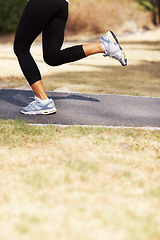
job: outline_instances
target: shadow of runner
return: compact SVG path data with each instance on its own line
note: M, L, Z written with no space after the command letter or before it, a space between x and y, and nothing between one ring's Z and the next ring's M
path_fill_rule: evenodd
M15 105L21 107L25 106L31 102L31 99L34 95L33 91L27 90L28 91L24 90L4 89L0 89L0 100L10 103L13 105ZM71 100L85 101L96 102L100 102L98 99L82 95L82 94L63 93L53 92L47 92L49 98L54 98L52 99L56 101L59 100L64 100L62 99Z
M99 100L95 98L89 97L85 96L87 97L77 94L77 95L70 93L68 94L67 92L68 96L62 96L64 97L60 96L61 97L56 96L55 95L54 100L61 100L63 99L68 100L72 100L85 101L96 102L100 102ZM48 94L48 98L49 97L53 98L53 96L50 96L50 94ZM61 92L60 94L62 94Z

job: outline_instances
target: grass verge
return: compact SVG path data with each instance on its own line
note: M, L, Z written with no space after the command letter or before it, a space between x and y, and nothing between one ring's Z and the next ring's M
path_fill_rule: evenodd
M51 126L46 127L30 126L24 122L6 120L0 120L0 179L0 239L7 240L30 239L49 240L53 239L68 240L89 240L93 239L132 240L148 240L152 239L156 240L160 240L160 232L159 228L160 220L159 214L160 208L159 194L160 192L160 131L152 131L129 129L121 129L89 128L73 127L63 128Z

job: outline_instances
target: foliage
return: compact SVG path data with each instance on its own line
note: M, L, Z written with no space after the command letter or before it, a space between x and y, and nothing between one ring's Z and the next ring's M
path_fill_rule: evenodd
M154 24L157 25L160 23L160 0L140 0L140 4L144 6L145 6L146 9L152 12L153 20Z
M154 10L154 6L151 2L150 0L143 0L139 2L141 3L140 4L146 7L147 10L149 10L153 11Z
M5 0L0 0L0 33L9 33L15 31L20 17L24 8L26 4L27 0L11 0L3 1Z

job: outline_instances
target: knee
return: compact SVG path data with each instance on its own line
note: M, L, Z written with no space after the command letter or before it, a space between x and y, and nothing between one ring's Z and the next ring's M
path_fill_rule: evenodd
M47 55L43 54L43 58L45 63L50 66L58 66L59 64L57 60L58 60L57 57L52 55L52 56Z
M48 65L53 67L54 66L58 66L58 65L55 60L47 57L44 57L44 62Z
M16 56L19 56L25 53L26 52L28 52L28 47L26 47L23 43L23 42L17 40L19 39L15 39L14 41L13 50Z
M16 39L14 41L13 50L16 56L18 56L21 50L21 49L20 45Z

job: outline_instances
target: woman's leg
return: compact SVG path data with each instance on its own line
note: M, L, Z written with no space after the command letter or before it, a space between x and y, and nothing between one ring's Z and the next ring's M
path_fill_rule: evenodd
M98 53L104 53L104 50L99 42L82 45L78 45L70 47L63 49L61 49L63 42L64 38L64 34L66 23L68 16L68 7L66 8L64 7L59 13L47 26L43 31L43 55L45 62L49 65L54 66L58 66L65 63L72 62L79 60L86 57L87 56Z
M92 43L86 44L82 46L86 56L88 56L98 53L104 53L104 49L103 49L101 44L98 42L96 43Z
M49 65L54 66L60 65L65 63L72 62L76 61L90 55L97 53L104 53L108 56L116 58L115 55L108 54L108 36L104 38L105 42L104 44L98 42L89 44L75 46L61 50L62 43L63 43L65 27L68 15L68 3L64 0L29 0L29 1L24 11L17 29L14 45L14 51L17 56L22 70L26 78L31 86L37 97L43 100L47 98L46 92L41 79L41 75L37 66L33 58L30 53L30 49L31 45L37 36L43 31L43 51L44 59ZM25 112L29 110L26 108Z
M64 40L64 36L65 28L68 16L68 4L65 0L64 3L64 7L52 20L43 31L42 34L43 49L43 53L44 61L49 65L54 66L58 66L64 64L64 63L73 62L83 58L86 57L86 56L83 49L81 45L79 45L71 47L65 49L61 49Z
M87 56L98 53L104 53L104 49L102 47L100 43L89 43L91 44L86 44L82 46L82 48L85 54L85 56ZM43 84L42 80L40 80L36 82L31 86L34 92L37 97L43 100L47 99L47 95ZM56 59L56 58L54 60L58 61Z
M90 55L98 53L104 53L104 50L99 42L82 45L75 46L71 47L61 50L64 38L64 34L66 23L68 16L68 6L61 9L61 10L57 16L51 21L43 31L42 37L43 45L43 55L44 59L47 64L52 66L56 66L69 62L73 62L83 58ZM45 89L43 85L42 80L40 80L32 84L32 88L34 91L37 97L41 99L46 99L47 97ZM65 4L67 4L66 1Z
M26 78L31 86L38 81L41 82L41 86L42 92L44 92L44 88L42 83L41 80L41 75L39 70L31 54L30 53L30 48L33 42L40 33L45 29L48 24L52 19L59 12L62 7L63 9L64 0L29 0L29 1L25 8L19 23L16 34L14 44L14 50L17 57L22 70Z

